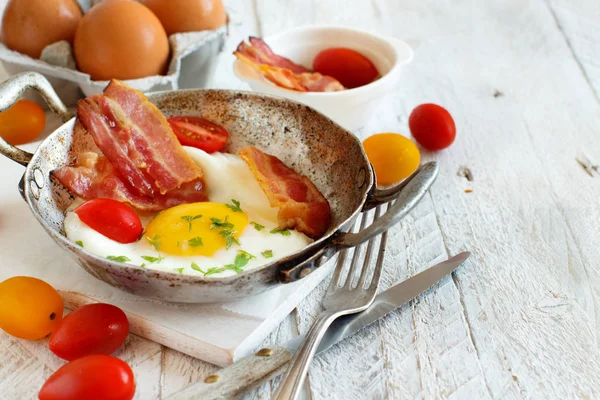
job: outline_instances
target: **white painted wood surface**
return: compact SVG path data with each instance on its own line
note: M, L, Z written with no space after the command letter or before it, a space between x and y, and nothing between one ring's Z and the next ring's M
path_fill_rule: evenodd
M450 149L437 153L423 153L424 160L438 160L442 171L429 197L399 226L392 230L383 286L387 286L461 250L473 251L473 258L456 274L414 301L317 358L311 369L306 396L316 399L504 398L592 398L600 396L599 326L600 320L600 175L589 176L575 160L583 153L592 161L600 162L600 3L595 0L494 0L483 1L333 0L231 0L226 2L232 22L229 42L213 87L242 88L232 74L230 50L247 35L268 35L300 24L331 23L354 26L405 39L415 48L416 55L397 88L359 136L388 130L408 134L407 119L411 109L422 102L435 102L448 108L457 122L458 138ZM215 371L215 367L132 335L117 355L133 366L138 384L137 399L159 399ZM44 381L60 364L43 342L20 342L0 333L0 399L33 398ZM306 329L319 310L319 303L326 286L325 281L264 343L281 343ZM272 393L273 384L268 384L247 395L246 399L265 399ZM472 182L456 174L462 166L472 170Z

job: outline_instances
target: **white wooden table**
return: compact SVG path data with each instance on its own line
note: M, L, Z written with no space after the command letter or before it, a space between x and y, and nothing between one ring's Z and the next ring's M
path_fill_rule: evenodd
M405 39L416 49L415 61L406 68L400 85L359 136L385 131L408 133L408 113L419 103L435 102L448 108L457 122L457 141L447 151L423 154L424 160L438 160L442 171L430 194L391 234L384 279L386 287L462 250L470 250L474 257L450 279L317 358L311 368L306 394L314 399L513 398L590 398L600 396L600 173L588 174L575 159L585 157L600 164L600 3L596 0L489 0L485 1L393 0L231 0L226 3L232 21L229 42L212 86L220 88L244 88L232 74L230 53L238 42L250 35L266 36L301 24L324 23L343 24ZM117 355L133 366L138 384L137 399L160 399L209 374L215 367L132 335ZM0 399L34 398L45 379L61 365L42 342L24 342L0 334ZM325 281L264 343L281 343L306 330L319 310L320 300L327 285ZM247 399L269 398L275 384L267 384L247 395ZM465 167L472 172L471 180L458 171Z

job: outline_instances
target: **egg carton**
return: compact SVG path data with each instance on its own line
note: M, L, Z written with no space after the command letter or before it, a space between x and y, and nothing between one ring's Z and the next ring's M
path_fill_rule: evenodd
M215 71L218 60L218 54L223 50L227 34L227 26L223 25L220 29L195 32L176 33L169 36L171 60L166 75L158 75L123 81L128 85L143 92L196 88L205 88ZM7 72L11 75L27 71L32 71L41 73L48 79L63 102L69 106L74 105L80 97L102 92L109 81L95 81L87 74L76 70L71 45L65 40L48 45L43 51L40 59L35 59L21 53L8 49L5 45L0 43L0 60ZM28 97L45 106L40 98L35 95Z

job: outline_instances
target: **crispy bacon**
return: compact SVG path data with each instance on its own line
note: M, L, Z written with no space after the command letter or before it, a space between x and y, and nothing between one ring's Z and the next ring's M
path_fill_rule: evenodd
M285 58L274 54L265 42L258 38L250 37L251 46L244 42L240 43L234 54L238 59L251 67L274 83L285 88L303 92L311 91L314 92L326 92L344 90L344 86L334 78L317 73L300 66Z
M78 102L78 118L86 129L91 133L102 152L126 180L142 194L152 197L156 192L163 194L173 189L178 188L181 184L202 178L202 172L198 165L194 163L181 146L162 113L138 91L130 88L118 81L112 80L105 90L104 95L95 95Z
M237 49L238 52L260 64L265 64L274 67L285 68L292 71L294 73L299 73L310 72L310 70L284 57L275 54L272 50L262 39L254 37L249 37L250 45L246 44L245 42L241 42Z
M74 193L85 199L103 197L129 203L136 208L144 210L160 210L180 204L208 200L203 191L203 175L200 168L183 149L161 112L145 98L141 92L130 88L118 81L112 80L103 94L94 95L80 101L78 105L78 118L73 135L85 135L89 132L97 146L96 152L81 152L77 154L75 166L64 167L54 172L54 176Z
M331 222L331 212L328 202L311 181L288 167L276 157L270 155L250 146L241 149L237 152L250 168L268 199L272 207L279 207L278 220L280 229L293 228L313 238L321 237L328 228Z
M78 154L74 166L69 166L53 171L53 175L73 193L84 199L103 198L109 198L126 203L140 210L157 211L185 203L207 201L207 196L202 192L203 186L201 181L193 181L163 195L158 194L153 198L142 195L125 181L107 158L94 152L83 152Z

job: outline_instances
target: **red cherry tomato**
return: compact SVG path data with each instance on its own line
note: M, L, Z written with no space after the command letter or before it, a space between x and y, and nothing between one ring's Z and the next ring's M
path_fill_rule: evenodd
M135 382L132 370L124 361L107 355L91 355L70 362L59 369L45 382L40 391L38 396L40 400L131 400L135 392Z
M168 120L175 134L182 145L196 147L208 153L216 152L225 146L229 136L228 132L222 127L212 122L202 118L196 117L171 117Z
M319 52L313 62L313 69L321 74L330 76L336 79L347 88L356 88L370 83L376 79L379 74L376 68L370 60L361 54L351 49L345 48L330 48Z
M426 149L431 151L440 150L449 147L455 139L456 131L454 120L447 110L442 107L435 104L422 104L415 108L410 115L409 120L410 131L417 142Z
M105 236L120 243L131 243L136 241L141 235L143 228L140 219L132 208L125 204L111 199L98 198L90 200L77 207L74 211L82 221L93 229Z
M127 337L129 329L129 322L124 312L118 307L108 304L99 303L86 305L68 314L54 329L50 337L49 347L51 351L59 357L66 360L74 360L92 354L111 354L121 346Z

